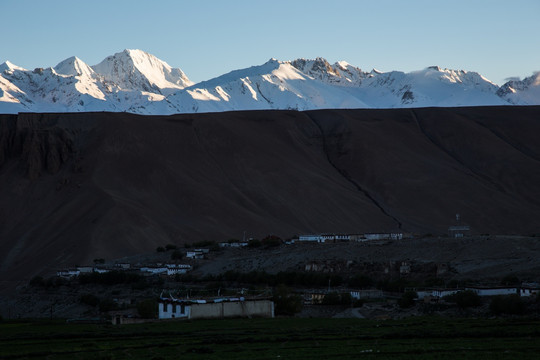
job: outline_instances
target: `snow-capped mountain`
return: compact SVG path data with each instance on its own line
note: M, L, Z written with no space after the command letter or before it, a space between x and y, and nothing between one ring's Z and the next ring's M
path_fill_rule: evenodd
M539 103L540 95L540 71L531 76L520 81L518 80L510 80L498 89L497 94L502 98L512 104L519 105L536 105Z
M265 109L296 109L301 110L323 108L355 108L368 106L359 99L337 87L331 86L312 77L300 71L290 63L271 59L265 64L231 72L211 80L202 82L177 92L166 98L170 105L177 112L187 113L194 112L209 112L224 111L234 109L246 110Z
M304 59L298 59L291 62L290 64L302 72L318 80L331 84L345 86L359 86L362 82L362 80L370 76L370 73L364 72L360 69L351 65L344 61L338 62L331 66L326 59L319 57L314 60Z
M179 89L182 89L193 84L181 70L177 68L173 68L165 62L152 55L140 50L124 50L123 52L115 54L106 58L100 63L92 67L94 71L102 76L105 81L115 84L120 88L126 90L142 90L148 92L152 92L166 95Z
M486 105L502 105L509 104L497 95L498 86L475 72L460 71L439 68L435 65L422 70L409 73L395 71L376 74L368 78L359 86L351 90L359 97L375 108L400 107L418 107L439 106L444 107Z
M331 64L323 58L282 61L272 59L264 64L234 71L215 78L195 84L179 68L173 68L165 62L152 55L140 50L125 50L106 58L97 65L89 66L77 57L71 57L50 68L23 69L7 61L0 65L0 113L15 113L24 111L39 112L120 111L144 114L163 114L260 109L374 108L424 107L429 106L530 105L540 105L540 75L536 74L521 81L513 80L499 87L477 73L460 70L442 69L436 66L408 73L394 71L385 73L375 70L368 72L342 61Z

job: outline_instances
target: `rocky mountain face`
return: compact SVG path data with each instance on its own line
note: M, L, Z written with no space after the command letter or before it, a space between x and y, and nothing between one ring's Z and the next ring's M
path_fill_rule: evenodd
M323 233L357 233L391 231L399 228L419 234L445 235L457 212L476 234L540 234L540 146L536 136L540 131L540 107L504 106L500 107L291 111L252 111L160 116L144 116L122 113L61 113L1 115L0 123L0 281L27 279L35 275L53 272L60 267L89 263L96 258L115 258L151 251L168 243L180 245L203 240L221 241L241 237L243 233L258 238L273 234L286 238L296 234Z
M443 69L436 66L408 73L393 71L385 73L374 70L366 72L343 61L331 64L323 58L280 61L273 59L264 64L234 71L194 85L182 70L170 66L165 62L152 55L140 50L125 50L106 58L100 64L89 66L76 57L66 59L53 68L41 68L26 70L7 61L0 65L0 113L112 111L154 115L239 110L272 109L288 109L307 110L333 108L379 108L446 107L502 105L540 105L540 84L537 74L522 81L511 81L499 87L477 73L460 70Z
M509 81L499 88L496 94L510 103L517 105L527 105L536 104L540 96L540 73L537 73L532 76L521 80L513 80Z

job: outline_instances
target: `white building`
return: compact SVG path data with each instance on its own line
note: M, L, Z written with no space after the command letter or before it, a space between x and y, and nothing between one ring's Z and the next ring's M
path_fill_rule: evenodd
M299 237L299 241L316 242L324 242L322 235L300 235Z
M524 297L537 296L540 292L540 286L537 284L534 283L530 284L522 284L521 288L520 289L520 296Z
M94 267L93 270L93 272L100 273L100 274L102 273L106 273L111 271L109 269Z
M191 271L191 266L187 265L185 268L184 265L180 265L184 267L168 267L166 272L168 276L179 274L186 274L190 269Z
M269 300L249 300L242 297L238 298L223 298L208 300L193 300L165 298L161 298L158 303L159 309L158 313L159 319L171 319L175 318L184 319L240 317L274 317L274 303Z
M423 290L417 291L418 299L423 299L426 297L443 298L443 297L455 294L461 291L464 291L461 289L426 289L428 290Z
M186 252L186 256L187 258L196 259L204 259L204 254L209 252L209 250L207 249L195 249L192 251L188 251Z
M503 287L469 287L471 288L466 288L466 290L470 290L475 292L477 295L482 296L492 296L507 295L511 295L518 294L518 288L516 287L509 287L511 288Z
M153 274L158 274L167 273L168 268L166 267L141 267L139 271Z
M248 246L248 242L222 242L218 244L221 247L230 247L237 248L244 247Z
M65 278L69 278L76 277L80 275L80 270L76 269L65 269L57 271L57 276Z
M350 291L350 294L353 299L371 299L382 298L384 297L383 292L382 290L374 289L368 289L366 290L356 290Z
M76 268L81 272L79 273L92 273L94 271L94 267L92 266L80 266Z

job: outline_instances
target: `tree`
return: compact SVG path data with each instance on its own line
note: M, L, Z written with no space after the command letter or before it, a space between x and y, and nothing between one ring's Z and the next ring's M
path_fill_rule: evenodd
M165 248L167 251L172 250L178 249L177 248L177 246L172 244L167 244L165 247Z
M261 242L263 246L268 247L277 247L281 245L282 239L274 235L270 235L270 236L265 237Z
M521 282L517 276L513 274L507 274L501 281L501 285L509 286L516 285L520 285Z
M273 300L275 304L275 315L284 315L291 316L301 311L303 305L302 298L298 295L292 293L290 289L284 285L279 285L274 291Z
M176 249L172 252L171 257L171 259L174 260L179 260L183 258L183 253L177 249Z
M350 293L343 293L331 292L327 294L326 294L323 299L321 303L324 305L350 305L352 301Z
M362 274L358 274L360 275L355 275L354 277L350 278L348 282L350 287L363 289L364 288L368 288L372 286L373 286L373 280L367 276Z
M406 291L403 295L398 301L398 305L402 308L410 308L410 307L414 306L415 299L419 298L418 297L417 293L414 291Z
M455 301L458 306L463 309L466 308L473 307L477 307L481 305L481 299L479 295L475 292L471 290L464 290L466 291L462 291L455 294Z
M164 252L166 251L164 247L160 246L156 248L156 251L159 252Z
M146 318L150 319L155 318L157 317L158 307L157 301L154 299L147 299L137 303L137 310L139 314L142 318Z
M260 240L256 239L252 239L248 241L248 247L251 248L256 248L261 246L262 244Z

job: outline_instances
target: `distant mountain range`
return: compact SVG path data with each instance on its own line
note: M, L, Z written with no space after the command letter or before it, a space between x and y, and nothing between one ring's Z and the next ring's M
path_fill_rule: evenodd
M100 64L89 66L77 57L68 58L52 68L25 69L6 61L0 65L0 113L109 111L159 115L178 113L215 112L234 110L285 109L305 110L331 108L385 108L477 106L500 105L540 105L540 73L535 74L523 80L510 81L499 87L476 72L444 69L435 66L408 73L397 71L383 73L376 70L366 72L343 61L331 64L324 59L284 61L272 59L264 64L234 71L212 79L195 84L179 68L173 68L159 58L140 50L125 50L106 58Z

